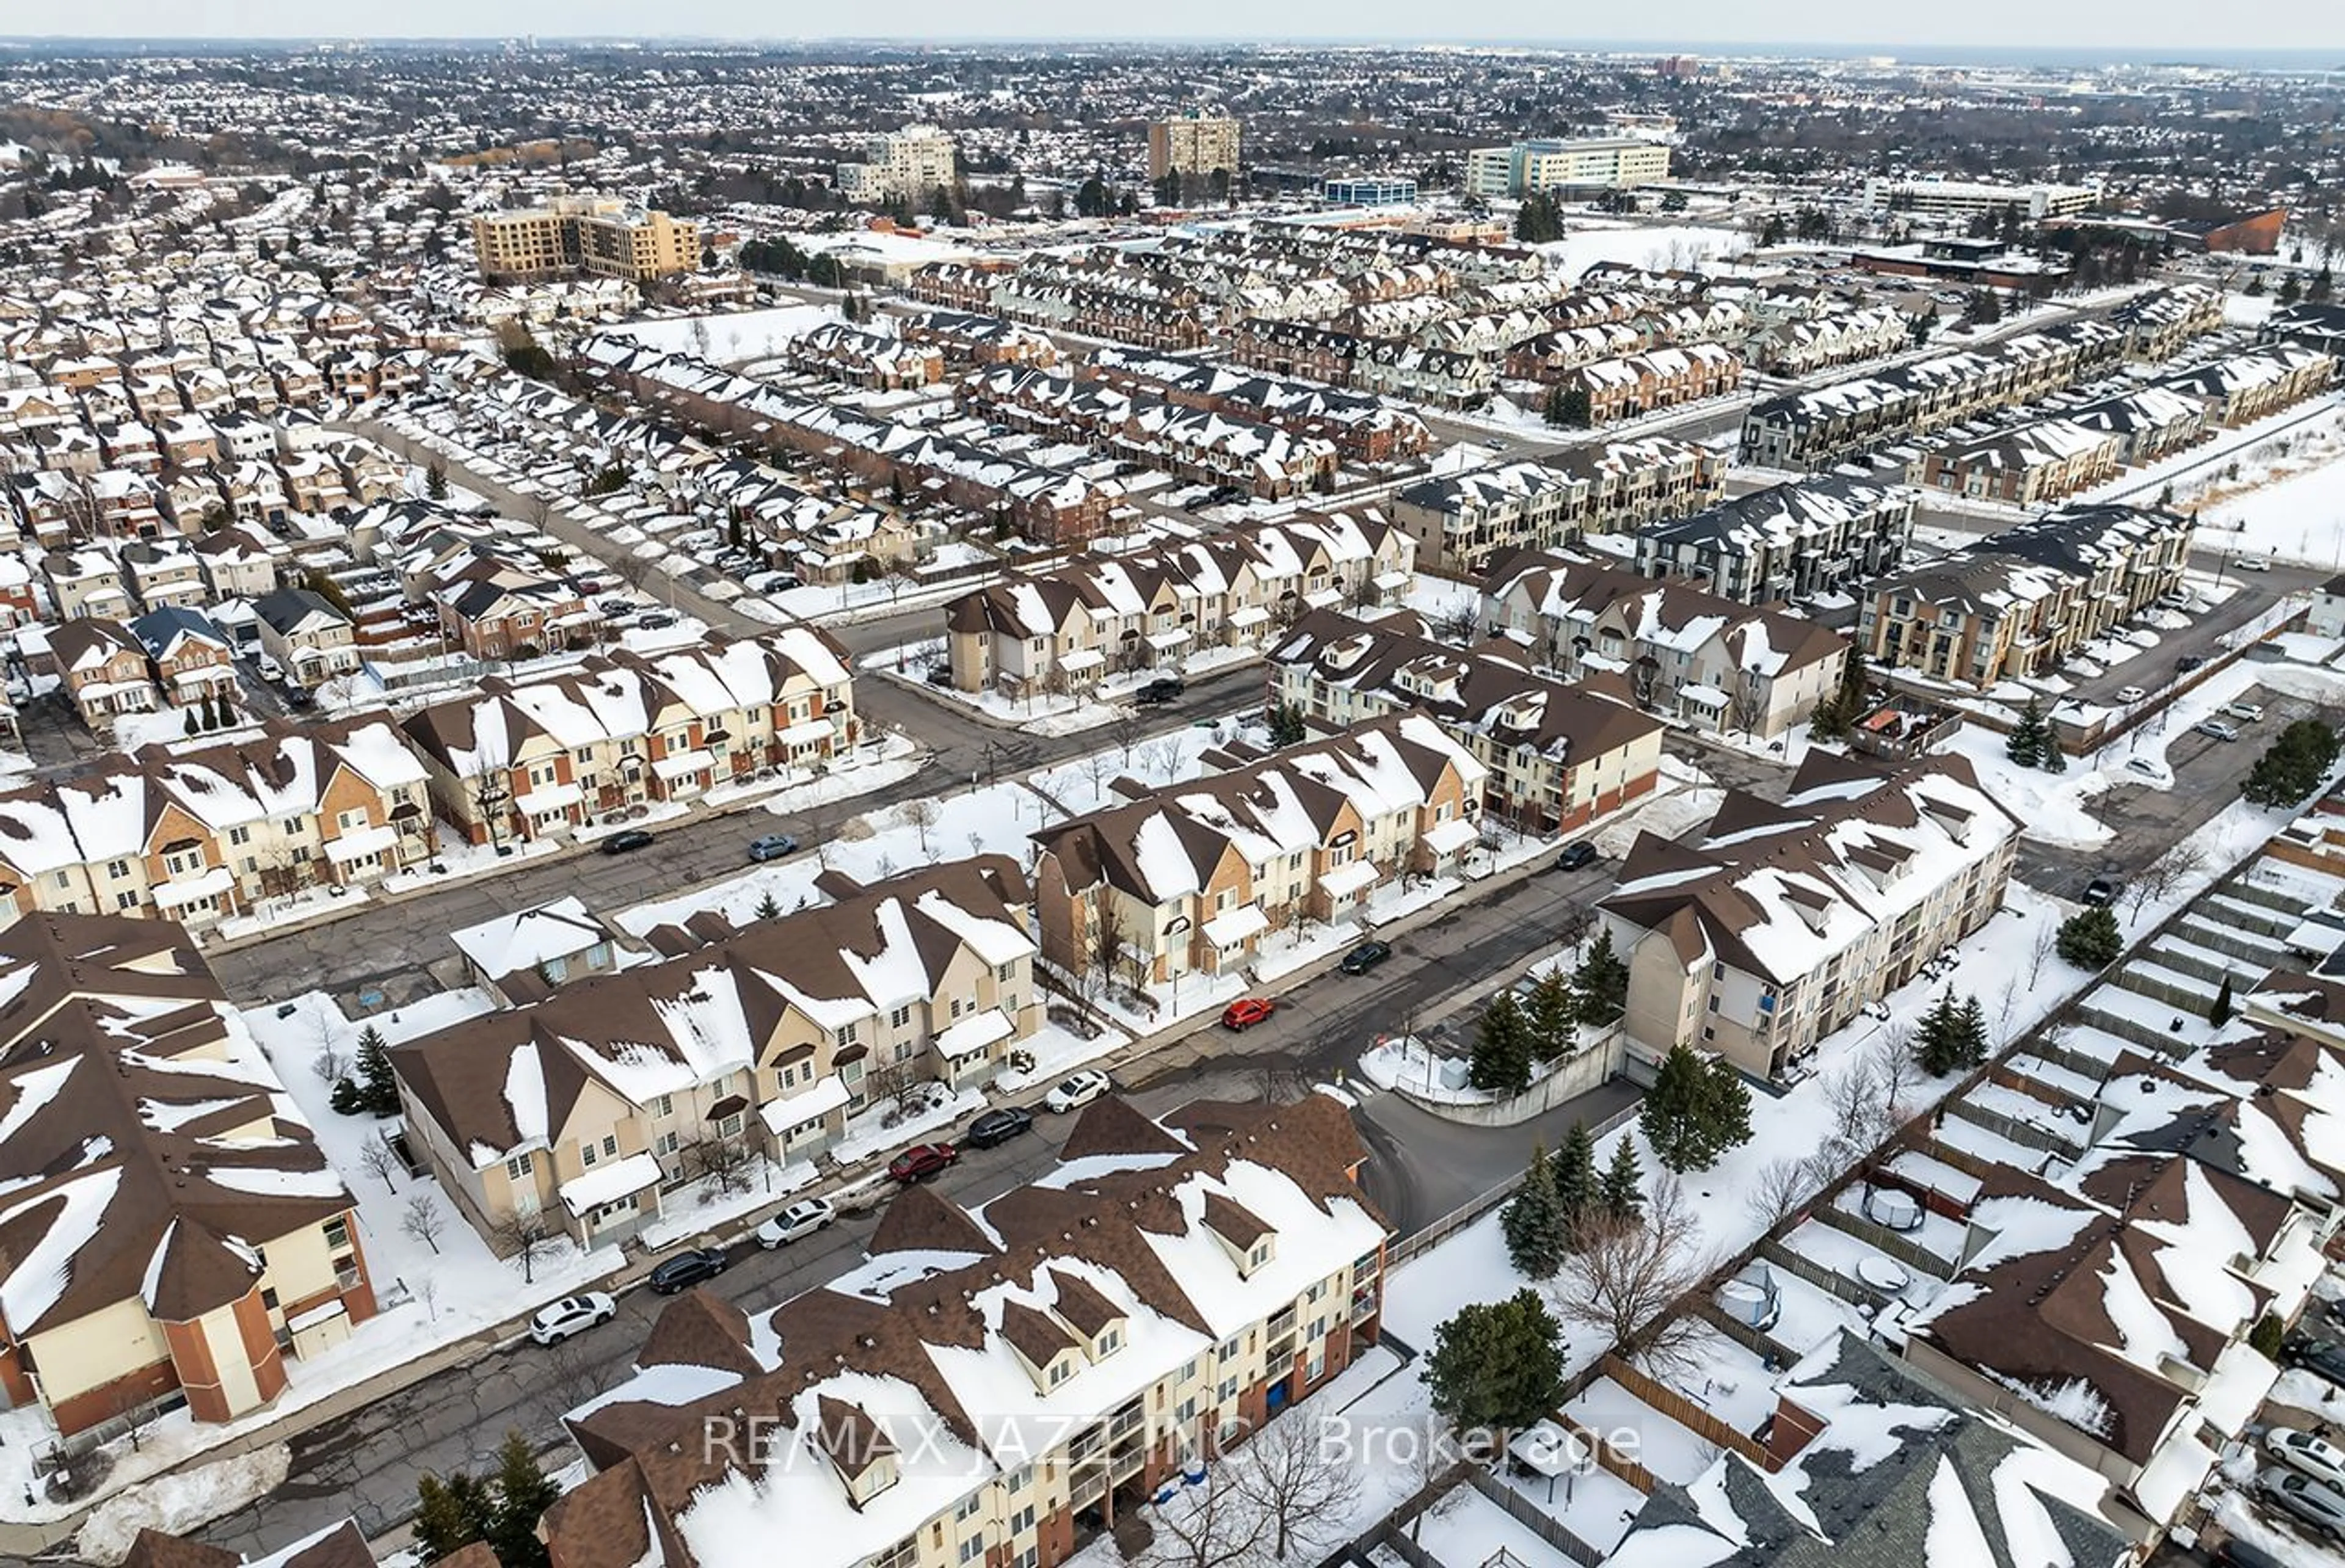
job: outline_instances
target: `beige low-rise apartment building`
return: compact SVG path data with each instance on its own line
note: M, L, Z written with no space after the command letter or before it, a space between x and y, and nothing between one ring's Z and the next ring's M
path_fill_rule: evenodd
M1264 936L1311 923L1337 926L1358 918L1377 889L1408 876L1448 872L1478 840L1485 767L1429 716L1408 712L1367 721L1335 735L1264 756L1237 744L1205 753L1203 778L1152 789L1120 782L1123 801L1037 833L1036 905L1044 956L1071 977L1094 974L1119 985L1164 985L1188 974L1234 971L1252 962Z
M1528 833L1570 832L1651 793L1658 779L1665 725L1629 703L1624 682L1572 683L1535 673L1522 646L1501 642L1467 649L1435 641L1418 618L1401 612L1370 622L1328 610L1296 622L1268 651L1271 702L1291 707L1312 727L1325 731L1396 712L1425 713L1467 747L1484 768L1483 818L1508 821Z
M898 201L917 206L927 203L939 189L951 191L958 178L956 145L950 135L938 126L922 124L874 137L866 145L864 160L838 165L837 182L839 193L850 201L874 203Z
M804 1568L1055 1568L1225 1452L1275 1431L1280 1413L1333 1378L1379 1336L1387 1223L1357 1185L1365 1152L1346 1111L1325 1096L1293 1104L1193 1102L1153 1121L1117 1097L1094 1101L1075 1119L1057 1165L973 1212L922 1186L892 1199L855 1269L776 1307L746 1310L702 1290L667 1306L635 1359L638 1372L570 1414L568 1428L593 1473L550 1509L542 1526L553 1568L757 1568L787 1537Z
M34 784L0 794L0 920L28 918L48 912L163 916L198 928L309 888L363 885L428 861L438 848L422 766L388 715L381 713L291 727L273 723L256 739L204 747L152 745L110 757L98 770L72 780Z
M1241 123L1231 116L1195 112L1149 124L1149 175L1152 181L1170 174L1209 176L1218 171L1234 177L1240 167Z
M615 198L562 196L542 207L474 215L472 228L478 269L483 282L532 282L581 272L640 283L696 269L702 258L702 228L695 220L676 218L661 210L638 207Z
M1699 444L1663 438L1607 440L1568 450L1545 460L1513 461L1425 480L1400 489L1385 504L1394 522L1416 539L1419 567L1451 577L1476 578L1497 557L1513 550L1558 548L1590 534L1634 531L1652 522L1691 515L1724 499L1724 459Z
M1908 568L1869 584L1860 604L1857 645L1874 664L1981 689L2051 672L2079 648L2180 587L2195 520L2179 514L2116 504L2101 504L2056 511L1925 566Z
M1841 687L1850 645L1847 639L1813 621L1776 611L1757 610L1683 582L1649 578L1606 562L1521 551L1500 561L1485 579L1480 613L1483 631L1524 647L1535 667L1551 670L1565 681L1618 678L1631 701L1647 711L1703 731L1737 731L1770 740L1808 718L1820 702Z
M533 681L482 680L478 694L433 703L408 718L401 728L427 770L431 802L441 818L473 844L502 844L565 834L644 803L692 800L721 784L749 778L761 769L815 768L860 742L847 653L826 632L802 626L736 642L716 634L695 645L653 655L621 651Z
M833 873L822 884L831 902L739 927L707 946L643 966L590 969L533 1003L492 1013L399 1045L390 1053L411 1135L462 1214L500 1251L514 1249L530 1228L597 1246L634 1233L693 1182L735 1171L758 1155L778 1163L812 1158L844 1134L848 1115L933 1080L957 1090L984 1084L1041 1021L1026 880L1010 858L988 856L932 865L864 888Z
M1983 790L1966 759L1938 755L1894 771L1821 750L1809 752L1782 802L1730 790L1700 841L1677 841L1643 832L1622 864L1617 885L1597 907L1600 923L1629 967L1626 1029L1631 1055L1653 1063L1679 1044L1718 1054L1756 1077L1778 1077L1812 1057L1819 1041L1914 976L1924 962L1988 922L2002 904L2022 822Z
M1051 572L1010 578L955 599L945 609L947 656L953 687L963 692L993 690L1016 698L1089 691L1106 676L1152 669L1177 673L1187 657L1203 650L1260 645L1281 627L1315 609L1386 603L1413 582L1414 541L1374 511L1304 515L1125 556L1081 558Z
M186 930L168 921L42 913L0 930L0 1387L11 1406L41 1405L66 1436L116 1420L147 1421L183 1404L195 1421L221 1423L268 1407L287 1388L287 1363L336 1347L377 1310L351 1197L254 1044Z

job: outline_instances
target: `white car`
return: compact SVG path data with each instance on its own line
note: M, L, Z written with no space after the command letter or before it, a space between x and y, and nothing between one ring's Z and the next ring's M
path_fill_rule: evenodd
M2143 701L2147 694L2145 689L2136 685L2128 685L2119 689L2115 694L2115 699L2118 703L2129 705Z
M2226 715L2247 722L2259 722L2264 715L2264 709L2259 704L2244 702L2234 702L2224 706L2220 711Z
M2245 572L2266 572L2269 570L2269 562L2265 558L2259 556L2245 556L2238 559L2235 563L2238 570Z
M1083 1070L1076 1073L1053 1087L1046 1095L1042 1102L1046 1109L1054 1113L1066 1113L1089 1103L1107 1091L1111 1085L1105 1074L1094 1070Z
M2128 759L2126 764L2127 769L2155 784L2161 785L2172 785L2174 779L2170 770L2162 763L2149 757L2135 756Z
M2277 1428L2265 1436L2265 1446L2277 1460L2317 1482L2345 1491L2345 1450L2308 1431Z
M760 1247L768 1249L787 1245L829 1226L837 1219L833 1205L824 1198L808 1198L791 1204L780 1213L759 1225L754 1233Z
M533 1340L543 1346L552 1345L610 1320L616 1310L613 1297L599 1291L588 1291L559 1300L533 1315L528 1332Z

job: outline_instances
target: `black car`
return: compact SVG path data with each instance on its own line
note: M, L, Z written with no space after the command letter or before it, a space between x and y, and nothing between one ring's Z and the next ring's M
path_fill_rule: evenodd
M628 829L611 835L602 842L601 852L609 855L623 854L647 847L655 842L654 835L644 829Z
M2336 1386L2345 1389L2345 1346L2310 1335L2299 1333L2290 1336L2282 1347L2280 1360L2286 1365L2303 1369Z
M722 1250L711 1248L687 1250L660 1263L648 1277L648 1282L655 1293L665 1295L675 1294L724 1272L727 1265L726 1254Z
M2112 904L2122 891L2122 885L2114 880L2104 877L2096 877L2087 884L2080 901L2087 906L2106 906Z
M1021 1108L1005 1107L987 1111L971 1122L963 1141L968 1147L990 1148L1005 1142L1026 1132L1032 1127L1032 1113Z
M1594 864L1600 856L1593 845L1584 840L1568 845L1559 854L1554 867L1560 871L1577 870Z
M1382 963L1391 956L1390 945L1379 940L1370 940L1360 945L1345 955L1338 966L1343 974L1354 976L1363 975Z
M1185 693L1185 682L1178 676L1163 676L1150 682L1134 693L1134 701L1142 704L1159 705L1175 701Z
M2223 1568L2285 1568L2281 1559L2273 1553L2250 1543L2231 1537L2216 1549L2214 1561Z

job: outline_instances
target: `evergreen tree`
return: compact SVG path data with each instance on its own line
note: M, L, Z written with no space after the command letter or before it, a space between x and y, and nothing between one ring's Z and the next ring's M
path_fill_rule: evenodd
M1851 723L1839 693L1835 692L1820 700L1809 717L1809 733L1812 741L1839 740L1848 733Z
M562 1493L559 1485L544 1474L519 1430L510 1430L498 1452L498 1463L494 1480L495 1503L485 1535L503 1568L546 1568L549 1554L535 1533L541 1516Z
M1608 928L1600 930L1574 972L1573 984L1577 1014L1579 1020L1598 1027L1611 1023L1624 1011L1629 980L1628 965L1618 956Z
M768 890L762 897L755 911L755 917L761 920L777 919L782 912L772 891Z
M2007 756L2015 764L2023 767L2036 767L2040 763L2047 732L2039 700L2032 694L2006 741Z
M2056 730L2047 724L2044 736L2040 765L2044 772L2056 774L2065 773L2066 766L2066 759L2064 749Z
M1469 1082L1474 1087L1509 1096L1521 1093L1528 1086L1531 1054L1528 1028L1511 991L1501 991L1485 1007L1477 1026L1476 1041L1469 1060Z
M1542 974L1530 990L1526 1019L1533 1057L1539 1061L1551 1061L1568 1053L1574 1044L1578 1004L1573 980L1558 967Z
M1561 1391L1564 1374L1560 1328L1535 1291L1524 1288L1502 1301L1469 1303L1436 1330L1434 1347L1426 1360L1425 1376L1433 1408L1461 1429L1520 1430L1547 1416Z
M2104 905L2081 910L2063 922L2056 934L2056 949L2062 959L2085 969L2101 969L2116 960L2123 949L2123 939L2113 911Z
M1957 1013L1956 1038L1960 1051L1961 1065L1966 1068L1975 1067L1985 1061L1990 1052L1991 1043L1983 1007L1974 993L1967 997Z
M1912 1046L1922 1070L1934 1077L1954 1071L1962 1056L1960 1010L1950 992L1943 992L1918 1023Z
M1626 1221L1641 1217L1643 1199L1640 1165L1633 1138L1621 1138L1601 1179L1599 1197L1600 1210L1607 1219L1616 1221Z
M1641 1118L1646 1135L1662 1166L1677 1173L1709 1167L1726 1150L1750 1138L1748 1090L1730 1063L1721 1057L1708 1057L1681 1041L1670 1051L1647 1095Z
M2337 759L2339 742L2336 732L2320 720L2308 719L2290 723L2254 764L2242 789L2242 796L2251 804L2269 807L2294 806L2321 787Z
M1593 426L1592 402L1586 386L1575 382L1564 389L1559 406L1561 419L1557 422L1570 428L1586 429Z
M382 1035L371 1024L359 1036L356 1060L362 1104L367 1110L380 1118L397 1114L400 1108L397 1087Z
M1594 1141L1584 1121L1577 1120L1549 1166L1557 1211L1568 1238L1575 1238L1597 1209L1600 1197L1600 1179L1594 1161Z
M2229 976L2226 973L2208 1012L2208 1021L2218 1027L2228 1023L2233 1016L2235 1007L2232 984Z
M183 734L189 737L197 735L200 731L197 709L192 704L183 710Z
M342 1077L336 1080L330 1097L330 1107L335 1114L354 1117L364 1113L367 1109L363 1094L356 1081L348 1077Z
M1522 1186L1500 1210L1500 1226L1511 1262L1527 1279L1548 1279L1560 1269L1568 1249L1568 1221L1558 1200L1555 1164L1541 1144L1536 1147Z
M450 492L445 465L435 458L427 467L424 484L424 491L426 498L436 501L445 500Z
M486 1540L493 1519L493 1508L486 1486L462 1471L452 1472L444 1482L429 1473L418 1478L418 1509L411 1528L414 1543L427 1562L438 1561L471 1543Z

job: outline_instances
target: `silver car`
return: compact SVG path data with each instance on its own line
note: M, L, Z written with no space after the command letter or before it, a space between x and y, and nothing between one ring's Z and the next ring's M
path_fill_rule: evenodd
M2258 1474L2258 1487L2269 1505L2288 1513L2315 1532L2334 1540L2345 1540L2345 1492L2311 1480L2296 1471L2275 1466L2267 1468Z

